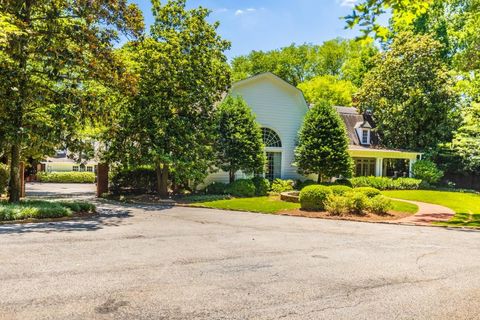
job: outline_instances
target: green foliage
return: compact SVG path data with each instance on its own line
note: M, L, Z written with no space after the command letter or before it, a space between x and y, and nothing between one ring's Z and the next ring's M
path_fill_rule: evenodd
M324 178L328 178L340 175L348 177L352 174L352 160L348 152L348 140L344 123L332 106L325 102L321 102L308 111L300 132L298 145L295 151L295 160L300 174L318 174L318 183Z
M412 167L413 174L415 178L419 179L429 184L435 184L439 182L443 176L443 171L440 170L434 162L427 160L420 160L415 163Z
M328 196L333 194L332 190L329 187L320 185L311 185L313 186L308 186L301 190L300 195L300 200L301 208L305 210L313 210L320 211L325 209L325 202Z
M259 176L257 176L251 179L255 186L255 195L258 196L264 196L268 195L268 191L270 190L270 184L269 180Z
M294 190L294 181L292 180L284 180L280 179L276 178L278 179L274 179L271 185L271 191L278 194L284 192Z
M230 47L230 43L222 39L217 33L218 23L208 23L210 11L202 7L187 10L185 0L171 0L162 5L159 0L153 0L154 21L150 34L141 41L128 43L121 52L129 67L138 77L135 96L127 101L120 115L120 119L113 133L109 150L111 160L119 161L126 165L155 165L158 178L158 191L161 196L168 196L168 187L173 181L177 184L200 183L206 176L213 165L214 154L213 145L215 138L215 106L230 85L230 74L227 59L224 53Z
M244 100L240 97L234 97L228 96L219 106L217 112L217 123L218 139L215 145L216 153L216 157L218 160L218 165L224 172L229 172L231 181L233 183L235 172L241 170L246 174L257 173L262 173L265 165L265 156L261 130L259 126L256 122L251 110Z
M382 194L381 193L380 190L377 189L372 187L359 187L352 190L355 192L363 193L365 195L369 198L372 198Z
M353 191L345 195L346 201L346 205L348 212L353 214L360 215L364 214L365 210L368 209L369 203L369 199L365 193Z
M329 213L333 215L341 215L347 212L347 197L344 196L340 194L335 194L335 193L327 196L327 197L324 204L325 206L325 210Z
M139 7L122 0L73 1L65 0L45 1L0 1L0 8L0 96L0 139L2 149L7 149L12 167L17 168L21 159L33 158L38 159L52 152L61 144L69 144L76 140L78 131L85 126L105 119L109 116L108 105L101 103L104 96L100 89L121 87L128 91L130 81L113 51L115 43L120 38L119 31L134 39L143 32L143 19ZM10 201L15 202L19 201L20 191L20 174L18 170L12 170L10 181Z
M310 179L306 179L308 180L300 181L302 180L297 180L295 183L294 189L297 190L301 190L307 186L318 184L316 182Z
M253 51L247 55L234 58L232 62L233 76L235 81L241 80L254 75L265 72L271 72L295 86L319 76L333 76L337 77L341 80L350 81L357 87L361 84L363 76L371 67L370 59L378 51L374 45L365 45L352 40L334 39L325 42L321 45L315 45L305 44L297 46L293 44L290 46L275 50L265 52L261 51Z
M456 156L460 158L461 170L471 173L480 173L480 103L474 103L472 106L466 109L463 116L464 122L455 134L450 147Z
M429 35L416 35L407 32L397 35L390 49L380 56L375 67L367 74L357 96L356 105L362 111L370 110L382 143L385 147L414 150L424 150L430 148L436 148L439 143L447 142L451 137L451 132L457 127L459 97L453 90L453 80L441 58L441 45Z
M332 191L334 195L340 196L352 191L353 189L350 187L342 185L333 185L329 187Z
M368 210L372 213L376 214L377 215L383 215L393 208L392 201L388 198L384 196L380 195L378 195L371 198L368 203Z
M255 184L249 179L239 179L234 182L229 184L226 189L226 193L236 197L251 197L255 196L256 191Z
M95 173L91 172L37 172L37 178L39 182L50 183L95 183Z
M134 167L130 168L120 168L116 170L112 170L110 177L110 181L111 185L110 190L115 194L132 193L136 194L145 193L153 193L156 189L156 177L155 170L151 168L147 167Z
M218 182L213 182L213 183L207 186L205 191L206 191L207 194L212 195L221 195L225 194L227 186L226 184Z
M224 200L231 199L231 196L227 195L219 194L208 194L206 195L195 195L187 196L180 199L183 201L189 203L209 202L214 201Z
M393 190L397 189L402 190L410 190L419 189L421 182L421 180L412 178L402 178L394 179L386 177L379 177L371 176L369 177L355 177L350 180L354 188L367 187L372 187L381 190Z
M351 82L347 80L340 80L337 76L326 75L324 76L318 76L312 79L298 85L298 88L303 91L306 99L309 103L316 104L325 101L330 105L349 106L352 104L352 96L357 90Z
M337 179L335 180L335 184L339 185L343 185L351 187L353 187L351 182L350 180L345 178L340 178L342 179Z
M62 201L55 202L35 200L27 200L29 201L24 201L14 204L9 204L4 202L0 202L0 221L22 220L27 219L36 219L57 218L71 216L72 212L93 213L96 209L94 205L86 202L78 201L74 201L70 202Z
M7 185L8 187L9 175L9 169L7 165L1 164L0 165L0 195L2 195L6 190Z

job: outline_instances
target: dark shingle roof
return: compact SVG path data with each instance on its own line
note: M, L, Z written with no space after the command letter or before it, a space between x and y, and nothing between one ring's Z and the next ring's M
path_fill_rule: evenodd
M344 122L347 130L347 134L350 141L349 142L350 145L361 145L360 141L355 129L358 123L362 123L365 122L364 116L358 113L357 109L350 107L345 107L337 106L336 109L340 116Z

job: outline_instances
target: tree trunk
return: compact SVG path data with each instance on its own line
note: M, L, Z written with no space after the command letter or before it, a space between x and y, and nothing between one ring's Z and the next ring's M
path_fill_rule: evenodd
M317 183L320 184L322 181L322 174L320 173L318 173Z
M233 169L229 171L229 182L232 183L235 181L235 169L234 171Z
M9 187L9 203L15 203L20 201L21 194L20 175L20 145L14 144L11 148L10 176Z
M162 164L164 165L158 164L156 168L157 182L157 192L161 198L165 198L169 197L168 188L169 168L167 164Z

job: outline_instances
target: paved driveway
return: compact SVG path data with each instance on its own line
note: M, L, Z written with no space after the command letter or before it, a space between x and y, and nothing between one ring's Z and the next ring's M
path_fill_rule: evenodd
M103 205L102 215L96 219L74 222L0 226L0 319L276 319L480 319L480 233L431 228L335 221L187 208L126 207Z
M26 184L26 195L29 197L55 198L62 197L91 197L95 196L96 188L96 184L85 184L79 183L75 184L71 183L44 183L32 182Z

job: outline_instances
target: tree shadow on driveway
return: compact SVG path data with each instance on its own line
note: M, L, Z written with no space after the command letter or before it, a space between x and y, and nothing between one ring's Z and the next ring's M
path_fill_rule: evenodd
M108 227L117 227L124 223L125 219L133 217L131 210L122 208L122 209L99 208L97 215L91 217L81 218L75 218L71 220L47 222L25 223L17 223L0 225L0 235L5 234L41 233L49 233L66 232L64 233L83 231L96 231Z

